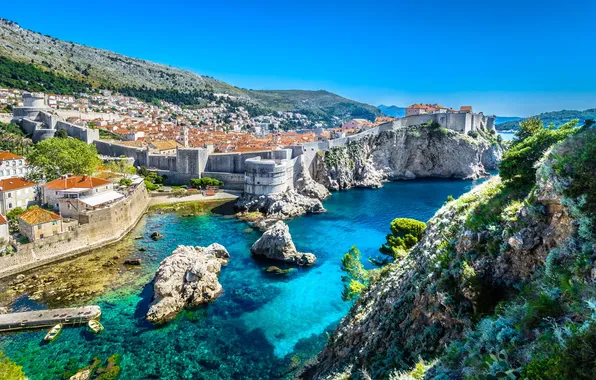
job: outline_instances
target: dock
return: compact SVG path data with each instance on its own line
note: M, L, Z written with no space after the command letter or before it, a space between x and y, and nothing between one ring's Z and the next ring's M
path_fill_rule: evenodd
M43 328L52 327L57 324L61 323L64 325L82 325L93 319L99 319L101 315L101 310L99 306L95 305L90 306L45 310L39 310L4 314L0 314L0 332L15 331L21 330Z

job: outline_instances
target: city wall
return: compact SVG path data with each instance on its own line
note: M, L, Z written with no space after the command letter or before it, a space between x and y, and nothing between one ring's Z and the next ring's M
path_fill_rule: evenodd
M62 121L57 121L55 124L55 130L65 130L68 136L76 138L81 140L89 144L95 141L100 139L99 134L99 130L75 125L73 124Z
M20 245L16 253L8 256L0 257L0 278L35 268L59 260L72 257L118 241L134 228L143 215L149 203L149 196L143 183L140 183L128 197L114 204L110 207L85 213L79 217L81 224L73 227L70 231L26 244ZM64 225L77 225L71 222Z
M97 149L98 153L102 155L115 157L126 156L134 159L134 166L149 166L149 155L148 150L143 148L131 147L122 145L115 143L97 140L93 142Z

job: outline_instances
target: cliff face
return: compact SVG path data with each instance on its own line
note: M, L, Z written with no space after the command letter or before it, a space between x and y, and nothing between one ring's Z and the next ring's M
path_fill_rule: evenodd
M444 128L435 128L424 126L418 126L366 136L359 140L342 147L337 147L318 155L313 165L313 176L316 181L333 190L346 189L353 187L379 187L384 180L409 179L424 177L463 178L476 178L486 174L487 170L495 169L502 156L502 149L493 135L488 132L483 132L476 137L467 136Z
M564 195L574 182L560 174L562 152L584 149L569 147L579 143L575 137L559 147L539 169L535 188L528 194L495 177L456 200L448 202L430 221L423 237L406 258L381 269L374 280L341 323L314 364L305 368L302 378L374 378L411 379L407 372L414 367L426 371L425 378L504 377L508 376L533 378L532 374L547 371L571 371L575 368L592 368L596 355L586 347L596 347L596 268L594 264L596 241L594 215L586 212L587 198L572 199ZM594 145L594 132L590 141Z

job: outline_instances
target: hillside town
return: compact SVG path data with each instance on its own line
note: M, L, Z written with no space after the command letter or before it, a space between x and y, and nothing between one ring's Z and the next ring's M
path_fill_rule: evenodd
M114 158L135 164L134 174L142 167L155 178L163 178L169 185L186 186L195 178L212 177L214 182L224 184L229 189L246 191L244 165L233 163L258 156L267 160L276 156L276 165L291 166L303 152L324 150L370 133L432 122L464 134L480 130L493 131L494 118L471 112L473 107L463 106L458 110L435 104L414 104L407 108L405 118L378 117L373 121L358 118L342 123L337 128L324 128L320 125L312 125L304 115L288 112L253 117L242 107L229 108L225 100L230 100L230 95L220 95L224 102L213 101L200 108L184 108L162 101L147 103L137 99L103 91L96 94L75 96L25 92L20 90L0 88L0 105L2 120L17 122L35 143L57 135L58 129L67 137L73 137L94 145L106 163L113 164ZM146 188L154 190L162 186L135 174L128 179L127 169L119 172L107 169L93 175L78 176L66 173L55 179L37 178L33 180L24 155L0 150L0 212L2 225L0 238L5 250L26 249L27 244L80 230L83 226L95 223L93 214L100 210L112 210L110 217L118 226L118 211L136 197L146 198ZM293 169L288 166L283 180L271 189L291 187ZM267 174L259 172L259 178L250 178L254 182L267 181ZM204 159L219 154L216 160ZM134 221L139 216L131 211Z

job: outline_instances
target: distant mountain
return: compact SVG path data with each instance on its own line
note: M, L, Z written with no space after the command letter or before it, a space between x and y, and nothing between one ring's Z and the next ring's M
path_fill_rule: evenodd
M517 121L524 119L521 117L516 117L500 116L496 116L495 125L497 125L508 122Z
M383 114L394 117L404 117L406 113L406 108L404 107L400 107L393 105L389 106L383 105L382 104L377 107Z
M565 110L548 112L533 116L541 119L545 125L553 124L558 126L575 119L579 119L580 123L583 123L587 119L596 119L596 108L581 111L575 110ZM519 122L524 119L516 121L511 121L496 125L497 130L514 130L519 129Z
M372 120L381 113L375 107L348 99L325 91L283 90L256 91L239 88L219 80L168 66L125 56L112 52L58 39L25 29L13 22L0 18L0 85L10 85L33 91L62 92L72 92L82 89L111 89L129 95L146 99L151 97L183 105L198 104L203 100L212 98L212 93L224 93L238 97L239 101L250 103L249 110L254 113L276 110L302 112L317 120L323 120L335 123L335 119L365 118Z

